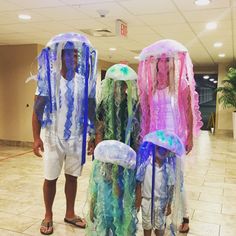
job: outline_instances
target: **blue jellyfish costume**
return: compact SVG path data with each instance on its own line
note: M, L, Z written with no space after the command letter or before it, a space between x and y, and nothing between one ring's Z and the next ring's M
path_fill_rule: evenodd
M136 163L136 152L129 146L119 141L113 140L106 140L99 143L96 147L94 153L95 159L93 162L93 167L90 178L89 189L89 206L90 210L87 219L88 226L87 231L87 235L92 236L135 236L137 228L137 220L135 204L136 169L135 171Z
M65 140L73 139L74 143L70 148L72 152L77 151L81 153L81 166L86 162L86 141L87 133L94 134L95 97L96 79L97 53L89 41L85 36L75 33L66 33L64 34L59 34L51 39L38 57L38 64L37 87L36 98L34 108L42 128L46 128L46 135L50 143L51 134L57 134L59 129L61 132L61 138ZM62 105L62 101L66 101L66 120L62 123L64 125L58 124ZM64 57L66 68L66 80L62 81L61 68L62 70L62 53L65 53ZM63 93L60 86L62 82L66 84L66 91ZM77 79L74 79L75 74Z
M168 164L174 171L174 191L172 205L171 224L167 226L169 228L169 232L171 236L176 235L178 224L179 219L182 219L182 203L180 194L183 183L183 174L182 170L176 163L176 158L181 158L185 153L185 149L183 144L180 138L174 133L169 131L161 130L156 130L156 131L148 133L144 138L139 150L137 157L137 161L136 165L137 167L136 180L139 182L143 182L145 174L146 168L151 162L152 168L152 176L151 197L150 195L151 203L151 214L150 216L152 224L154 227L155 211L155 204L154 200L156 196L155 195L155 185L158 183L155 183L155 172L156 146L163 148L159 152L167 150L172 152L164 159L163 163L164 169L162 182L160 186L164 188L166 187L166 182L168 178L168 171L166 171L166 165ZM171 196L166 196L166 198L160 199L160 205L164 206L167 202Z

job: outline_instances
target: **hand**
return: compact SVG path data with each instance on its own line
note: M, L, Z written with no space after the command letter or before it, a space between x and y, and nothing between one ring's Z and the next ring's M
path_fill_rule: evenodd
M167 216L171 214L171 204L168 204L166 208L166 214L165 212L166 216Z
M94 138L93 140L89 140L87 150L87 155L93 155L95 147L95 145Z
M44 148L43 141L42 142L41 138L37 138L39 139L34 140L33 147L33 151L36 156L41 157L42 157L42 156L40 152L44 152Z
M192 150L193 146L193 138L192 137L187 139L187 143L185 149L186 147L186 154L190 154L188 153Z

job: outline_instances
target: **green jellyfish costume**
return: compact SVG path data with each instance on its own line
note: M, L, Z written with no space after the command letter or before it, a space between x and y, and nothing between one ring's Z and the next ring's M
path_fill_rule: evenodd
M117 140L127 144L137 151L139 144L139 109L137 91L137 75L135 71L127 65L121 64L115 64L107 70L105 78L102 82L100 94L98 101L96 129L96 133L100 133L102 136L102 140Z

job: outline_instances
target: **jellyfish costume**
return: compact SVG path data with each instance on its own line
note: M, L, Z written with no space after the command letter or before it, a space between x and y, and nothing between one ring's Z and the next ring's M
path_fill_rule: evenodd
M102 82L100 94L98 101L97 118L97 125L96 131L102 133L103 140L117 140L125 143L129 145L136 150L138 149L139 122L138 111L139 107L137 93L137 75L135 71L127 65L123 64L115 64L108 69L106 73L105 78Z
M135 236L136 234L137 219L135 205L135 197L136 173L135 169L136 165L136 152L129 146L119 141L113 140L104 140L97 145L94 152L95 159L93 162L93 166L90 178L89 189L89 203L90 211L87 220L87 235L96 236Z
M195 83L193 71L193 66L187 49L177 41L167 39L161 40L143 49L140 55L140 61L138 71L138 86L141 111L141 139L150 132L157 130L165 130L175 133L182 141L187 152L191 149L193 135L197 135L202 125L201 116L199 109L199 97L195 89ZM175 206L182 205L182 214L179 206L173 213L173 220L175 227L174 231L177 232L177 224L182 222L181 214L187 216L186 198L183 186L183 167L184 167L183 158L177 158L176 163L176 175L178 180L176 185L182 186L177 190L182 192L182 198L180 194L175 194Z
M141 122L141 135L142 137L151 131L157 130L159 129L172 131L178 135L186 146L188 145L189 139L192 134L197 135L202 125L201 116L199 109L199 97L195 89L195 83L193 71L193 66L187 49L181 44L173 40L161 40L143 49L140 55L140 60L138 72L138 85L142 115Z
M148 133L143 139L143 142L140 147L137 158L137 170L136 177L137 181L142 183L147 176L150 176L150 173L145 173L150 171L152 172L151 176L151 180L145 182L148 186L142 186L149 191L145 192L150 192L150 196L143 196L144 198L151 199L151 210L150 217L152 226L155 230L155 223L156 219L160 220L159 215L164 214L163 209L165 209L168 202L172 202L172 210L177 211L180 209L179 202L176 201L176 198L179 198L179 194L181 186L180 185L179 173L176 167L176 159L180 158L184 155L185 151L184 145L181 140L177 135L172 132L167 131L163 130L159 130ZM156 146L161 147L159 154L168 150L172 152L164 159L162 164L163 168L163 175L161 180L159 176L158 180L162 183L156 183L156 175L155 171L156 171L155 165L156 161ZM171 228L172 234L170 235L175 235L175 231L174 224L177 216L173 216ZM168 183L170 178L172 178L171 182L174 188L171 191L175 193L170 194L170 190L166 188L168 188ZM157 191L154 189L159 187L161 189L157 190L162 194L160 196L156 196ZM157 207L155 203L158 197L159 202ZM168 170L172 169L172 174ZM172 200L174 195L175 200ZM151 168L147 166L151 166ZM151 185L149 186L149 182Z
M81 160L81 166L85 163L86 153L86 141L87 133L94 133L94 118L91 114L95 114L95 93L96 79L97 53L89 41L85 36L75 33L67 33L57 35L50 40L42 51L38 58L38 64L39 66L37 78L37 89L34 109L42 128L46 128L45 133L46 141L50 143L55 135L66 142L70 140L69 146L70 152L77 153ZM63 65L67 75L63 77L61 73Z

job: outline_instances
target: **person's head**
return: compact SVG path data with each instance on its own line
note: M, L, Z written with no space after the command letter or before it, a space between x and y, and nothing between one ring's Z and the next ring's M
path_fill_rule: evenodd
M62 50L61 56L62 60L62 70L65 71L71 71L75 72L77 67L78 61L78 48L77 50L72 42L67 42Z
M168 157L168 155L172 152L167 149L163 147L156 145L155 151L156 157L156 159L161 160L163 160Z

